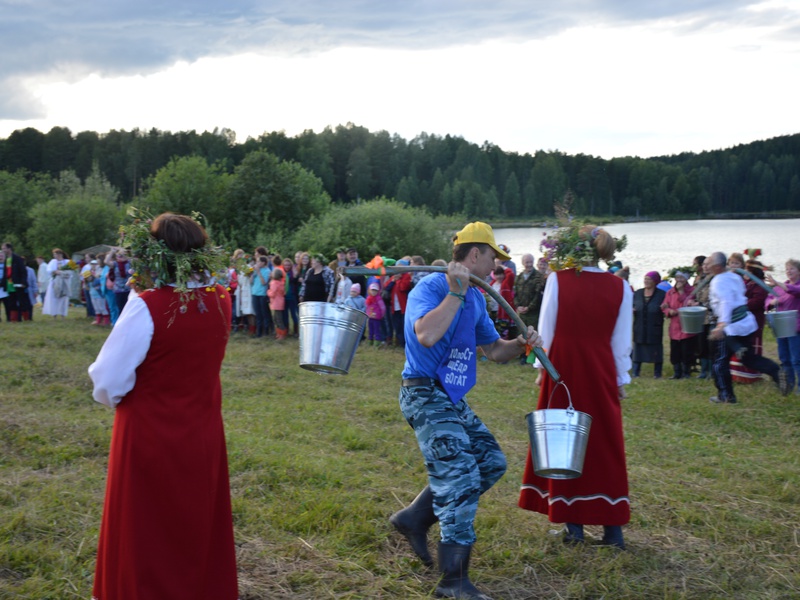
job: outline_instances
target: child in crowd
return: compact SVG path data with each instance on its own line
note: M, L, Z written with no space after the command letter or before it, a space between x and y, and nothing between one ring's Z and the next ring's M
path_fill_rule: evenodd
M369 335L369 341L374 345L382 346L385 345L381 323L386 312L386 306L380 294L380 286L376 283L370 283L368 289L368 294L365 302L368 319Z
M95 320L91 325L106 326L110 326L110 316L103 287L104 283L102 277L103 264L105 260L105 254L101 252L96 259L90 262L90 275L87 281L89 288L89 301L93 303L96 316Z
M366 302L365 298L361 294L361 287L359 283L351 284L349 297L344 300L344 305L363 312L367 312Z
M276 266L273 270L270 280L269 288L267 292L269 299L269 304L276 333L276 339L281 340L285 339L288 333L288 330L284 320L285 296L284 273L282 269Z
M271 279L271 272L268 266L268 261L267 257L259 254L252 277L252 299L256 322L256 328L255 337L259 338L272 332L273 322L270 313L269 300L267 294Z

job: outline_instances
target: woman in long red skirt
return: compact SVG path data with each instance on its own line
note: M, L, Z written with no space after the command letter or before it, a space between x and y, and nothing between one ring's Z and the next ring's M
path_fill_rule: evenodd
M235 600L238 596L233 530L225 440L221 412L220 370L230 330L231 300L225 288L204 281L208 271L212 273L219 250L211 246L201 225L183 215L164 214L154 220L149 232L135 229L146 225L140 222L127 231L133 258L140 257L139 272L154 276L139 283L161 285L142 292L128 303L89 372L94 384L94 400L116 408L109 460L107 487L99 543L93 595L96 600ZM167 257L166 264L147 261L159 252Z
M599 259L611 261L616 250L624 248L624 239L617 241L605 230L591 226L561 230L542 244L551 255L551 265L564 268L549 275L545 289L538 328L549 357L569 388L575 409L589 414L592 418L582 475L576 479L559 480L542 478L534 474L532 455L528 452L519 502L519 507L547 515L551 522L566 524L565 543L581 543L584 539L583 525L601 525L605 527L602 543L625 548L621 526L629 522L630 509L620 401L625 396L624 387L630 380L632 325L632 291L625 281L597 267ZM546 408L556 383L544 372L541 386L538 409ZM566 393L560 385L553 398L551 408L564 408L567 404Z

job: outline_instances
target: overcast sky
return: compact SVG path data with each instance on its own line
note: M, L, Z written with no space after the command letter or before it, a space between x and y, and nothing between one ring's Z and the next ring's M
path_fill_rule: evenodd
M508 151L533 153L541 149L604 156L648 156L717 149L800 131L800 0L751 1L747 0L396 0L392 1L254 0L0 0L0 138L27 126L46 132L54 125L103 133L111 129L212 130L216 127L235 130L239 142L266 132L284 130L288 135L351 122L374 131L385 130L410 139L422 132L455 135L480 144L487 140Z

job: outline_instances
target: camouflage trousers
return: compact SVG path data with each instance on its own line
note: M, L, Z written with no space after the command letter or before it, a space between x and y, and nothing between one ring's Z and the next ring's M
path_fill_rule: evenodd
M463 399L455 406L444 391L437 387L420 386L401 388L399 400L404 417L414 430L425 461L432 493L434 511L440 522L442 543L471 545L475 543L474 520L480 495L492 487L506 472L506 459L495 438Z

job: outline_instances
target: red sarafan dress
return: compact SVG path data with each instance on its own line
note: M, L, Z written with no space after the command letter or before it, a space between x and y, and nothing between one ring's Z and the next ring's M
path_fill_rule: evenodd
M189 302L185 312L180 311L179 295L168 287L141 293L153 322L153 336L144 361L137 367L135 386L118 404L114 421L93 595L98 600L236 600L238 592L227 460L221 408L220 367L224 357L231 321L231 298L221 286L196 290L198 298Z
M530 449L527 456L519 502L519 507L547 515L551 522L590 525L624 525L629 521L630 509L620 401L612 340L627 284L610 273L567 270L558 272L558 300L554 334L547 350L548 356L569 389L575 410L590 414L592 419L582 475L576 479L564 480L547 479L535 475ZM545 409L555 384L551 378L544 373L537 409ZM563 386L557 386L550 408L566 408L568 401ZM543 306L542 320L547 307Z

